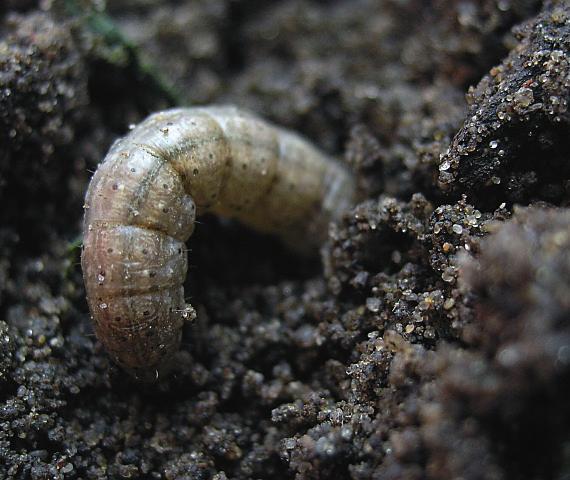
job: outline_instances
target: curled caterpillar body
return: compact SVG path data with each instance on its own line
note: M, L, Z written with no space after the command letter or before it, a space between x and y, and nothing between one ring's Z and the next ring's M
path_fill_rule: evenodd
M92 178L86 194L82 267L88 302L97 336L114 360L129 372L140 378L155 374L178 348L183 322L194 314L192 308L185 303L183 286L187 270L185 242L193 232L196 215L209 211L236 219L262 232L275 233L291 245L303 250L318 247L326 235L328 223L336 218L354 202L355 180L342 165L324 155L302 138L234 107L203 107L171 110L153 114L114 144Z

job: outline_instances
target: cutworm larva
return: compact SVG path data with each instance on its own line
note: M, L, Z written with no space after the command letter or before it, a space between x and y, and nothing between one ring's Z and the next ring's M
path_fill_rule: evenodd
M355 183L351 174L341 164L326 156L298 135L275 126L235 107L177 108L153 114L114 144L92 178L86 194L82 264L88 302L97 336L117 363L140 379L158 371L178 348L183 322L193 314L193 309L185 303L183 284L188 270L185 243L193 232L196 215L207 212L235 218L259 231L277 234L291 245L304 250L316 247L324 240L329 222L337 217L354 202Z

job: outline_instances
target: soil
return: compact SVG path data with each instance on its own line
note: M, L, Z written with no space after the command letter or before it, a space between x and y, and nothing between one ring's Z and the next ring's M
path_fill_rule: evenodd
M0 478L5 479L466 479L570 479L570 227L570 4L565 0L280 0L166 0L9 0L0 4ZM301 133L354 169L362 199L330 231L319 258L302 258L271 237L260 235L230 221L205 216L189 243L191 269L186 287L199 318L186 326L174 373L150 385L139 384L113 365L92 333L79 262L83 197L91 174L114 140L151 112L173 105L233 103Z

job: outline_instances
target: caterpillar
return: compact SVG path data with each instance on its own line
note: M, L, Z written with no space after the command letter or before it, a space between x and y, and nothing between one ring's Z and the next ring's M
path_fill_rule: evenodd
M194 309L185 303L184 286L188 263L185 243L194 230L196 216L209 212L236 219L261 232L277 234L288 244L300 250L316 249L326 237L329 222L335 219L354 202L355 180L349 171L335 160L326 156L299 135L276 126L236 107L213 107L177 108L153 114L113 144L91 179L85 198L84 236L81 262L88 303L96 335L114 361L129 373L139 379L157 376L178 349L184 322L194 316Z

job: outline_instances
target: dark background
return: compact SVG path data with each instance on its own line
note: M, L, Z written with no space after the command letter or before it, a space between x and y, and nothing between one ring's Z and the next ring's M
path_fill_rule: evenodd
M569 408L570 340L570 180L569 91L570 8L566 1L501 0L187 1L122 0L103 2L75 0L32 1L10 0L0 5L0 478L315 479L565 479L570 478ZM176 104L234 103L302 134L347 163L357 175L362 201L331 229L320 258L306 259L288 251L277 239L261 236L234 223L205 216L189 243L191 268L186 289L199 317L186 327L175 373L152 386L137 385L107 359L90 326L79 264L83 196L91 174L113 141L151 112Z

